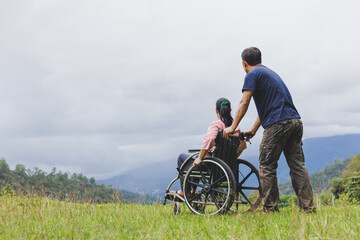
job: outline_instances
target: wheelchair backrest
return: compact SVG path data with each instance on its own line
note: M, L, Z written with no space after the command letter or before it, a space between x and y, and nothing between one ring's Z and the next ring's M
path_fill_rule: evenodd
M213 156L218 158L222 160L227 163L227 164L234 172L235 166L235 161L237 157L237 150L240 144L240 138L235 136L229 136L229 139L225 139L223 136L223 131L220 131L217 136L215 140L215 148Z

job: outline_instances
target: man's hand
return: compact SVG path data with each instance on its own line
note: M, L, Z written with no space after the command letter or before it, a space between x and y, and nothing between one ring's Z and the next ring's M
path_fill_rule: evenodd
M245 139L248 141L249 140L253 137L255 136L256 132L257 131L251 130L249 131L244 132Z
M200 165L202 162L202 158L201 160L198 156L198 159L197 157L193 163L194 168L195 167Z
M227 127L229 128L225 128L223 131L223 136L226 140L227 139L229 138L229 134L235 133L233 132L236 130L231 127Z

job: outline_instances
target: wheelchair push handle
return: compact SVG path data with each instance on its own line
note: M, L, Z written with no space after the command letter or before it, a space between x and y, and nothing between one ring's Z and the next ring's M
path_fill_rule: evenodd
M250 133L246 133L245 135L245 132L241 132L240 135L240 139L248 142L251 144L252 144L250 141L250 140L253 136L254 135Z
M249 132L248 133L242 132L241 131L239 138L240 136L240 140L248 142L251 144L253 144L250 141L250 140L254 135ZM219 133L222 138L223 136L223 130L220 130ZM231 138L227 139L230 141L231 141Z

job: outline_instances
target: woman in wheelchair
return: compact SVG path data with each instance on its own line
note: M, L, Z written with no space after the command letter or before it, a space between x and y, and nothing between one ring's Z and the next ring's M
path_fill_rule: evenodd
M221 98L216 101L216 113L218 120L212 122L209 126L202 145L201 150L199 154L193 157L194 161L187 161L188 165L189 166L185 166L185 169L189 169L192 162L195 167L201 164L203 158L209 155L214 149L215 144L215 140L219 132L228 127L232 125L233 119L231 115L231 104L229 100L225 98ZM185 153L179 155L177 160L177 164L178 170L182 165L191 155L186 153ZM237 150L238 157L246 147L246 141L242 140L241 139L239 147ZM182 190L178 190L176 191L172 191L171 194L175 198L176 195L180 196L184 199L184 194ZM240 131L239 126L233 134L233 136L237 136L240 137ZM188 196L193 194L195 190L194 188L191 188L191 192L187 193ZM180 179L181 189L183 189L183 180L185 179Z

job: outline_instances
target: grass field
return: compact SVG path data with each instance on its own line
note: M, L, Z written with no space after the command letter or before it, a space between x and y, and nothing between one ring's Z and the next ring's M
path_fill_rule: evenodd
M324 207L318 210L316 214L305 214L298 211L296 207L283 208L280 213L274 213L265 215L259 212L255 213L229 213L225 215L207 216L198 216L191 213L186 206L182 205L182 213L176 216L172 215L172 203L165 206L159 204L151 205L121 204L123 203L98 205L92 204L80 204L55 201L47 199L10 196L1 196L0 201L0 239L7 239L360 239L360 205L339 204L334 207Z

